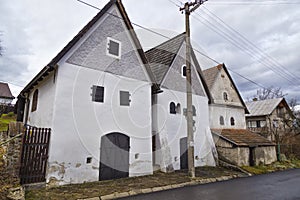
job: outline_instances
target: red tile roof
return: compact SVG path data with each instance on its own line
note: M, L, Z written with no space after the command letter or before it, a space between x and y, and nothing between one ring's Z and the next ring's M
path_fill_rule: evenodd
M260 135L249 131L245 129L211 129L212 133L217 135L224 139L225 140L237 146L271 146L276 145L267 139L265 137L261 136Z

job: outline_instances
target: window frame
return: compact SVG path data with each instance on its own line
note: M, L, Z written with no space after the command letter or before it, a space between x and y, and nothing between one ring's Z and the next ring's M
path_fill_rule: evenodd
M228 94L227 92L223 92L223 99L226 103L227 102L229 101Z
M31 108L31 112L35 112L37 109L38 102L39 90L37 89L36 88L33 94Z
M132 95L128 92L130 91L122 91L122 89L119 93L120 97L120 106L130 106L131 101L130 97ZM125 96L126 98L126 103L123 103L125 102L121 100L125 100ZM128 96L128 100L127 102L127 98Z
M91 93L92 99L92 101L98 103L104 103L105 95L105 88L104 86L94 85L93 85L91 89L92 89L92 95ZM99 90L96 90L101 88L102 89L102 93L99 94L102 94L100 100L98 100L96 96L97 96L97 91Z
M107 43L106 50L106 54L111 57L118 59L121 59L121 53L122 45L121 41L119 41L110 37L107 37ZM110 41L117 43L119 45L118 54L119 55L115 55L110 52Z

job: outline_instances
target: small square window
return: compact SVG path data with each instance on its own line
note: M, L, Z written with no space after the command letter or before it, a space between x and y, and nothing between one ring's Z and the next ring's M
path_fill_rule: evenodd
M87 157L86 162L88 164L92 163L92 157Z
M113 57L120 59L121 57L121 42L118 41L111 38L108 38L107 43L107 54Z
M130 93L127 91L120 91L120 105L123 106L130 106L130 100L131 102L130 97Z
M104 87L100 86L95 86L95 84L92 88L92 101L97 102L104 102Z

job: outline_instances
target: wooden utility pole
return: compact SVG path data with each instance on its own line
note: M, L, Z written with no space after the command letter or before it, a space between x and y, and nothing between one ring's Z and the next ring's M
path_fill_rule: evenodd
M179 9L181 10L179 11L185 11L186 23L186 82L187 104L187 135L188 157L188 173L189 177L194 178L195 176L194 155L194 142L193 123L193 119L192 98L192 89L191 68L191 52L190 31L190 19L189 21L190 14L194 11L202 4L208 0L197 0L193 2L189 2L185 3L184 7Z

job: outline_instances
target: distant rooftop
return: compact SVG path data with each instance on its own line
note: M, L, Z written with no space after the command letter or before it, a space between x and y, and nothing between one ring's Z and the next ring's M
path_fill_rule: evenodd
M10 90L9 85L6 83L0 82L0 98L13 99L15 98L12 94Z
M279 98L275 99L270 99L257 101L247 102L246 101L246 105L250 113L250 114L245 115L248 117L253 116L265 116L271 114L278 105L280 102L284 100L284 98Z

